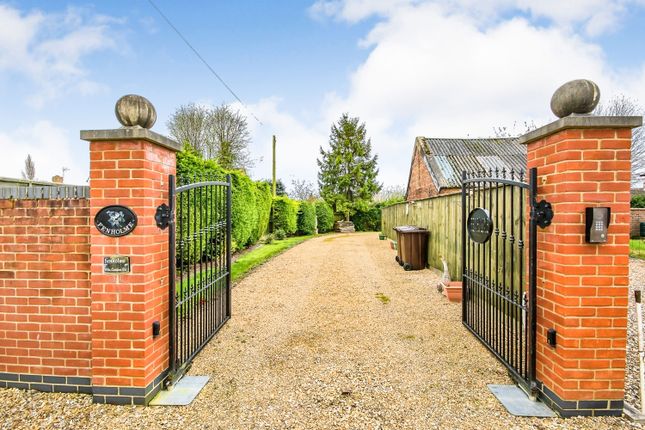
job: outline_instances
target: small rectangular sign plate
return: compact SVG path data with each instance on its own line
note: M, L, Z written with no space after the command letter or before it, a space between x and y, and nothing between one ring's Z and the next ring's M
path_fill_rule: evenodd
M104 257L104 273L130 273L130 256L110 256L108 257Z

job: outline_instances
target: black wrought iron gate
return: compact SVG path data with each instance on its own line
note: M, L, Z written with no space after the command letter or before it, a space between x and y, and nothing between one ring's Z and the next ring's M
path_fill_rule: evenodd
M228 174L226 182L210 180L179 178L175 184L175 177L171 175L169 179L169 213L170 301L170 370L166 384L171 385L183 375L193 359L231 316L231 178Z
M528 183L524 177L524 173L497 169L472 173L462 172L462 245L463 279L462 319L465 326L506 366L513 377L530 395L534 394L535 384L536 294L536 246L537 226L549 226L553 214L547 202L536 203L537 183L537 169L531 169ZM527 274L526 265L527 259L529 263Z

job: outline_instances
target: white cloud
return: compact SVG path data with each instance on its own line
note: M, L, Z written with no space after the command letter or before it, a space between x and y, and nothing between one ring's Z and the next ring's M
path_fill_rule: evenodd
M0 132L0 148L4 149L0 160L0 176L19 178L24 167L24 161L28 154L32 156L36 171L36 179L48 181L55 175L61 175L63 166L71 169L65 173L65 183L72 184L85 184L88 178L89 154L87 144L76 139L71 139L67 131L47 121L39 121L32 125L23 126L11 131Z
M381 180L389 184L405 183L415 135L442 137L490 136L496 127L527 121L540 125L554 119L549 108L550 97L558 86L571 79L588 78L598 82L605 99L619 91L643 99L645 95L645 63L635 70L618 70L608 64L601 47L589 36L615 27L628 1L531 2L520 0L455 0L451 2L424 1L370 2L363 0L319 1L310 9L312 13L322 13L351 23L376 15L377 21L369 33L360 41L360 45L370 50L368 57L349 77L351 85L347 94L329 94L322 110L323 122L330 124L343 112L348 112L366 122L368 133L372 138L373 148L380 158ZM523 11L525 15L503 16L502 11ZM549 18L548 26L535 18Z
M272 135L276 135L276 157L277 175L288 187L293 179L305 179L317 183L317 168L316 159L319 153L318 148L327 142L328 132L328 127L320 124L305 124L284 110L280 98L267 98L250 105L246 109L235 103L234 108L246 113L249 119L248 123L253 142L250 149L252 155L256 160L256 164L251 173L255 179L266 179L272 177ZM262 120L262 126L249 115L249 110Z
M39 108L49 101L68 93L93 94L106 89L105 85L93 81L83 65L83 57L106 49L116 50L119 45L117 41L118 37L112 30L114 25L122 22L113 18L99 15L90 15L81 9L69 8L65 13L48 15L38 11L24 13L7 5L0 5L0 71L2 79L9 80L15 77L27 77L35 90L27 98L28 103L34 107Z
M420 5L433 3L439 5L450 13L476 18L480 25L486 23L494 23L507 13L526 13L533 18L544 18L559 26L566 27L580 25L588 35L595 36L614 29L625 15L630 6L644 4L643 0L577 0L573 1L551 0L317 0L310 8L310 14L318 18L327 16L350 22L356 22L374 15L384 17L388 17L399 10Z

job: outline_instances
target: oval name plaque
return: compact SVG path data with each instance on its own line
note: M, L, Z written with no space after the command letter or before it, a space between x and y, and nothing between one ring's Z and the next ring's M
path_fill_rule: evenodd
M103 208L97 213L94 219L94 223L99 232L107 236L114 237L119 237L127 235L131 233L137 225L137 216L132 210L124 206L118 205L111 205Z
M485 243L490 239L493 229L493 222L487 209L475 208L470 213L467 220L467 230L472 241L479 243Z

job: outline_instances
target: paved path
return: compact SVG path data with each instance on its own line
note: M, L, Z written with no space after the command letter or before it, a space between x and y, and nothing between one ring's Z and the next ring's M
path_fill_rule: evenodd
M47 426L62 421L74 428L89 421L94 428L189 428L386 429L466 429L557 428L622 429L633 425L621 419L521 419L510 416L485 387L490 383L510 383L505 370L461 325L460 305L449 302L436 291L437 277L431 271L405 272L394 262L394 253L385 241L378 241L376 233L326 236L313 239L288 251L257 270L237 285L233 292L233 318L196 359L190 374L212 375L210 382L191 406L176 408L141 408L92 405L85 396L76 396L77 407L64 407L71 397L49 394L27 394L13 390L0 391L0 406L20 402L25 412L16 412L20 408L6 409L4 418L10 416L13 424L30 415L29 427ZM37 404L51 406L49 415L39 412Z

